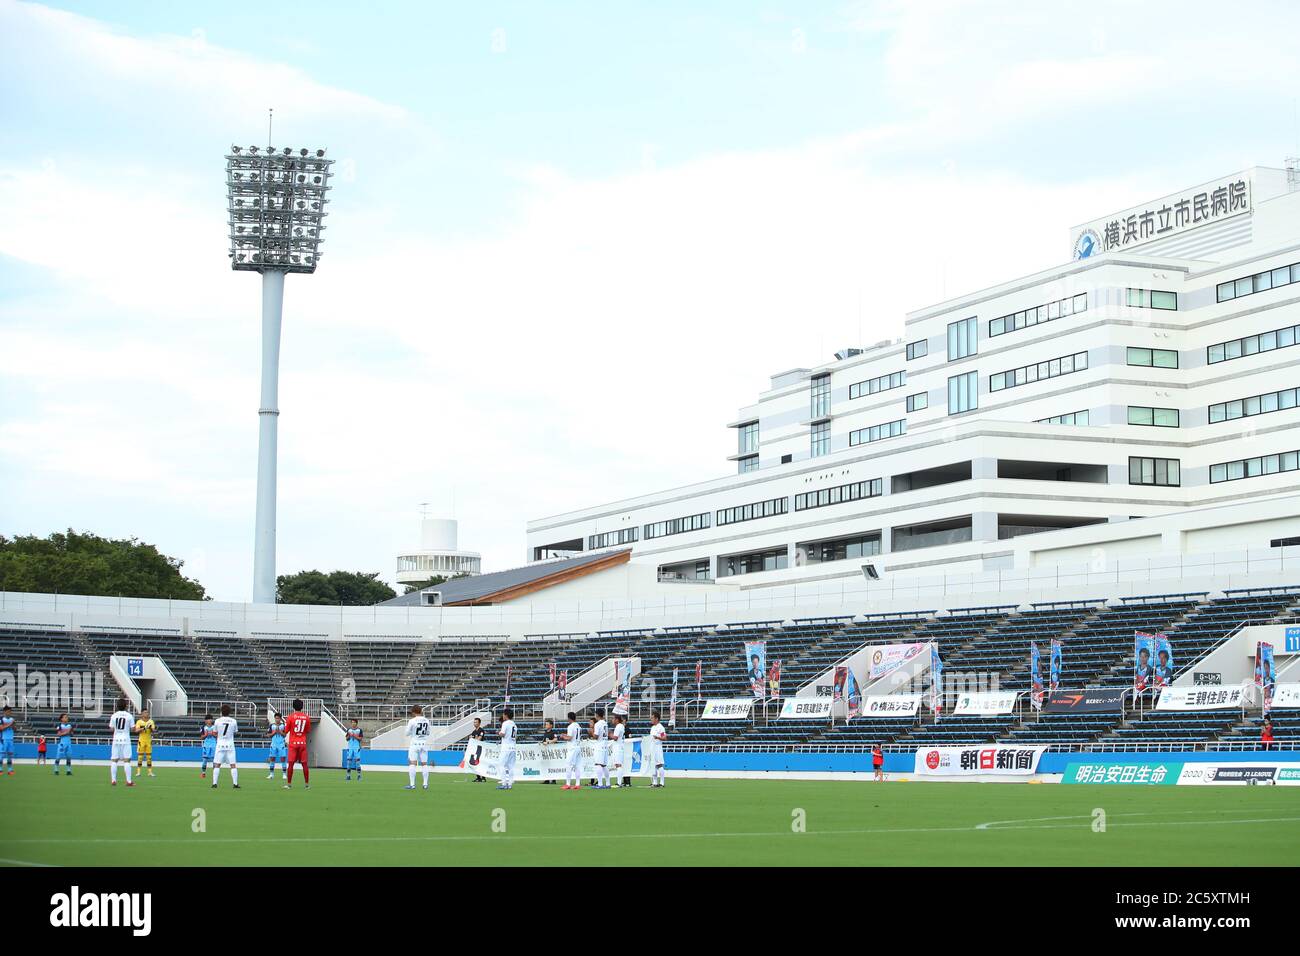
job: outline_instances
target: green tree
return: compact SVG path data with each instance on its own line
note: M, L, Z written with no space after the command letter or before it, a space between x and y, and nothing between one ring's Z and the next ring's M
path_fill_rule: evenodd
M406 584L404 593L410 593L432 587L443 583L449 578L441 575L436 575L424 581L416 583Z
M378 573L334 571L328 573L312 570L289 575L280 575L277 579L277 602L284 604L368 606L376 604L396 596L396 592L387 584L379 579Z
M54 533L45 538L34 536L20 536L10 539L0 535L0 590L52 593L199 600L207 600L204 586L182 575L183 561L163 554L153 545L134 539L110 539L69 529L66 533Z

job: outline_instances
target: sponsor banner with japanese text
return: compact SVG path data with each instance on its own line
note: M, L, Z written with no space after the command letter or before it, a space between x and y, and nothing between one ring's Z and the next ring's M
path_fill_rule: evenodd
M907 694L896 694L867 696L863 698L862 717L891 717L914 716L918 713L921 701L921 694L917 693Z
M1072 712L1082 713L1103 712L1118 712L1122 710L1124 697L1128 689L1124 687L1099 688L1077 691L1058 691L1051 694L1048 700L1046 709L1049 713Z
M1017 694L1013 691L999 691L995 692L976 692L959 694L953 715L976 715L991 716L1009 714L1014 711Z
M1141 785L1176 785L1183 767L1182 762L1135 762L1131 763L1068 763L1061 782L1066 784Z
M784 700L778 719L819 719L829 721L831 717L833 702L828 698L809 698L791 697Z
M1209 686L1182 685L1162 688L1156 704L1156 710L1181 711L1197 711L1241 708L1246 701L1247 689L1240 685L1221 686L1217 687Z
M936 776L968 776L991 775L1028 776L1035 774L1042 754L1047 750L1047 746L989 745L925 747L916 749L914 771L917 775Z
M566 741L548 744L535 743L517 745L514 774L514 781L564 780L568 763L569 746ZM471 738L466 745L460 766L464 771L500 780L500 760L501 748L499 743L476 740ZM625 739L620 762L634 774L649 772L642 766L643 738ZM595 740L583 740L580 744L582 779L595 777L596 745Z
M753 698L742 698L738 699L711 699L707 701L704 710L699 717L704 720L733 720L748 719L754 702Z
M887 674L922 653L927 647L926 643L875 645L867 648L869 655L869 665L868 682L872 682Z
M1300 765L1292 763L1284 764L1262 760L1249 762L1237 762L1224 764L1204 763L1184 763L1178 782L1179 786L1239 786L1280 783L1284 785L1296 785L1291 778L1285 781L1280 779L1283 774L1289 775L1300 769Z

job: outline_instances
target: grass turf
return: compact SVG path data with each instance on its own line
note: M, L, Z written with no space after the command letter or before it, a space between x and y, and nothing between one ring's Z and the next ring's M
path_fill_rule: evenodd
M1169 865L1291 865L1300 839L1300 790L1282 787L1152 787L669 779L667 788L652 791L641 778L632 790L563 792L559 787L523 782L507 793L458 775L433 774L429 790L404 791L405 773L371 772L360 782L346 782L341 771L316 770L309 793L296 778L293 792L252 766L241 771L241 791L231 789L227 771L216 791L192 769L161 769L132 788L109 787L107 767L83 766L70 778L28 765L0 779L0 863L7 865L596 865L1053 865L1086 866ZM1106 811L1106 832L1093 832L1095 808ZM795 810L803 810L807 832L794 832ZM498 808L504 810L505 833L493 831ZM199 809L205 817L205 833L191 829Z

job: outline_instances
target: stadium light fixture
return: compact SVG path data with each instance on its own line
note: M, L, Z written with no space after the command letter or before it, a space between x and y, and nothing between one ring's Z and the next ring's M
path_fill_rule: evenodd
M278 151L268 143L267 147L232 145L226 159L231 269L258 273L262 274L262 363L254 558L253 602L275 603L277 445L279 356L285 276L290 273L313 274L319 262L332 163L325 150L284 147Z

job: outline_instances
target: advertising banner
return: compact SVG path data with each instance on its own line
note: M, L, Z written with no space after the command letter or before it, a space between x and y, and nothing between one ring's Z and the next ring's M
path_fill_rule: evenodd
M905 694L895 694L867 696L863 698L862 717L891 717L914 716L919 712L921 700L921 694L917 693Z
M866 649L870 656L868 679L871 683L922 653L926 649L927 643L910 643L908 644L894 644L870 646Z
M1047 746L989 745L923 747L916 750L914 771L917 775L932 776L967 776L990 775L1027 776L1035 773L1042 754L1047 750Z
M766 642L762 641L744 642L744 652L746 664L747 681L750 687L752 696L759 701L765 697L766 677Z
M1246 700L1246 688L1240 685L1212 687L1199 687L1192 685L1164 687L1156 703L1156 710L1175 711L1197 711L1241 708Z
M1105 712L1122 712L1124 695L1129 691L1124 686L1113 688L1100 688L1081 691L1060 691L1052 693L1047 702L1046 711L1050 713L1073 712L1082 713Z
M1272 706L1273 709L1291 709L1300 708L1300 683L1281 683L1276 685Z
M970 715L991 716L1009 714L1014 711L1017 694L1013 691L999 691L997 692L976 692L959 694L953 711L953 715Z
M832 701L828 698L811 697L807 698L792 697L785 699L778 719L817 719L830 721L832 713Z
M1294 764L1260 761L1221 764L1205 763L1185 763L1179 777L1178 786L1223 786L1270 785L1277 782L1280 775L1298 766Z
M1182 762L1134 762L1130 763L1108 763L1104 764L1068 763L1061 782L1066 784L1117 785L1177 785L1183 766Z
M707 701L704 710L699 717L704 720L733 720L748 719L754 702L753 698L743 698L739 699L712 699Z
M568 742L557 742L549 744L534 743L517 745L514 777L515 781L564 780L568 763ZM465 771L499 780L500 743L469 739L459 767ZM649 769L641 759L644 738L634 738L624 744L624 764L632 774L649 774ZM582 773L583 780L595 777L595 741L585 739L580 745Z

